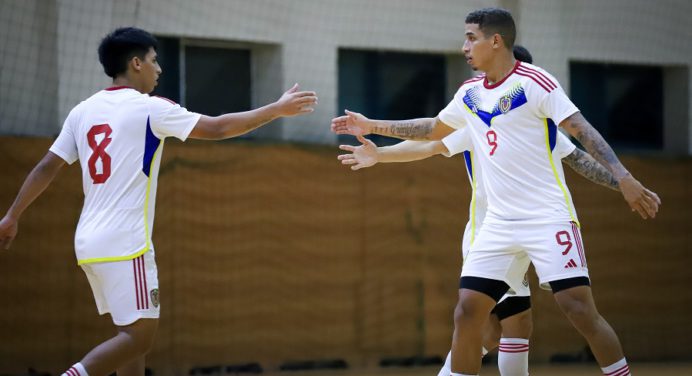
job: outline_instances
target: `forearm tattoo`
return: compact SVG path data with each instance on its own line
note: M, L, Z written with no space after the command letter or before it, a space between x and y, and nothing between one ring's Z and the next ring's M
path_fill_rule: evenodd
M626 175L627 171L620 162L612 149L597 130L592 126L579 114L578 117L571 119L567 126L572 129L576 130L576 134L571 132L574 136L594 158L613 173L613 175L621 177Z
M407 140L429 140L429 137L432 132L434 120L428 119L415 119L417 120L398 121L389 123L385 126L378 127L374 127L373 131L375 133Z
M579 149L575 149L571 154L561 160L575 171L587 179L595 183L619 192L619 186L612 173L592 157Z

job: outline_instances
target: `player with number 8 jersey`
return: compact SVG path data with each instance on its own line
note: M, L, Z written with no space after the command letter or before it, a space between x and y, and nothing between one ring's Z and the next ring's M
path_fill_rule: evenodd
M145 94L128 87L112 87L98 92L75 107L65 120L63 129L49 150L71 164L79 159L82 165L82 178L85 200L75 236L75 250L79 264L133 259L152 249L151 234L153 227L157 181L165 137L176 137L184 142L201 115L190 111L166 99Z
M8 249L18 230L19 217L52 181L64 165L80 160L85 200L75 236L75 249L78 260L89 282L100 314L109 313L117 329L117 335L96 346L80 361L66 371L63 376L108 375L115 372L119 375L144 376L146 354L152 345L158 325L160 310L157 268L151 239L159 168L165 138L216 140L231 138L251 131L278 118L311 113L317 101L316 92L299 90L296 83L276 101L249 111L210 116L194 113L164 98L150 96L162 71L157 59L157 40L146 31L132 27L123 27L115 30L104 38L99 47L99 58L107 75L113 78L113 86L98 92L73 108L66 119L62 130L49 151L28 176L12 206L0 221L0 248Z

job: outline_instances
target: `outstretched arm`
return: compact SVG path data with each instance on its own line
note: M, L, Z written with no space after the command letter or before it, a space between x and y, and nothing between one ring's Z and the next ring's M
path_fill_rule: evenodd
M601 164L588 154L577 148L573 152L561 160L561 161L570 167L579 174L592 182L616 191L620 191L618 184L611 172L601 165Z
M440 140L455 130L436 118L423 118L397 121L381 120L372 120L359 113L353 112L346 110L346 115L334 118L331 123L331 130L337 134L366 135L371 133L408 140Z
M281 117L287 117L305 114L313 112L313 106L317 104L317 97L315 92L309 91L298 91L298 86L296 83L292 88L287 91L275 102L259 108L249 111L234 113L230 113L214 117L202 115L188 137L196 139L217 140L235 137L249 132L271 121Z
M351 170L356 170L372 166L379 162L383 163L416 161L447 152L446 146L440 141L404 141L396 145L385 147L378 147L371 141L361 136L356 137L363 144L359 146L343 145L339 145L339 149L351 152L350 154L342 154L337 157L345 165L351 165Z
M49 151L30 173L23 184L14 202L0 222L0 248L9 249L10 246L18 231L18 222L20 217L25 210L48 186L53 180L65 163L63 159Z
M594 158L604 166L610 170L618 184L619 188L625 199L633 211L636 211L645 219L649 217L654 218L661 202L658 196L653 192L647 189L638 181L634 178L620 162L612 149L603 138L600 134L583 116L579 111L561 122L560 126L579 141Z

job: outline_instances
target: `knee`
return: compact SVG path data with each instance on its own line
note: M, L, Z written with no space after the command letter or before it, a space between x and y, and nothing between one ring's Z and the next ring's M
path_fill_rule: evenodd
M129 342L132 348L135 353L143 355L149 352L153 346L158 324L158 320L146 319L148 320L141 320L133 325L122 330L123 333L129 337Z
M488 312L484 312L480 307L472 301L459 300L455 308L454 315L454 319L456 324L469 320L474 321L479 320L483 320L487 318Z

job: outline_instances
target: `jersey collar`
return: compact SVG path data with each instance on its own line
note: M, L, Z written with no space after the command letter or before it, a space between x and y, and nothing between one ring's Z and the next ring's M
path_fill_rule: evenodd
M114 91L124 89L132 89L131 87L127 86L112 86L114 87L109 87L104 89L104 90L109 91Z
M503 83L516 71L520 64L520 60L516 60L515 64L512 70L501 80L493 84L492 85L488 83L487 74L483 81L483 84L486 89L493 89L499 86Z

